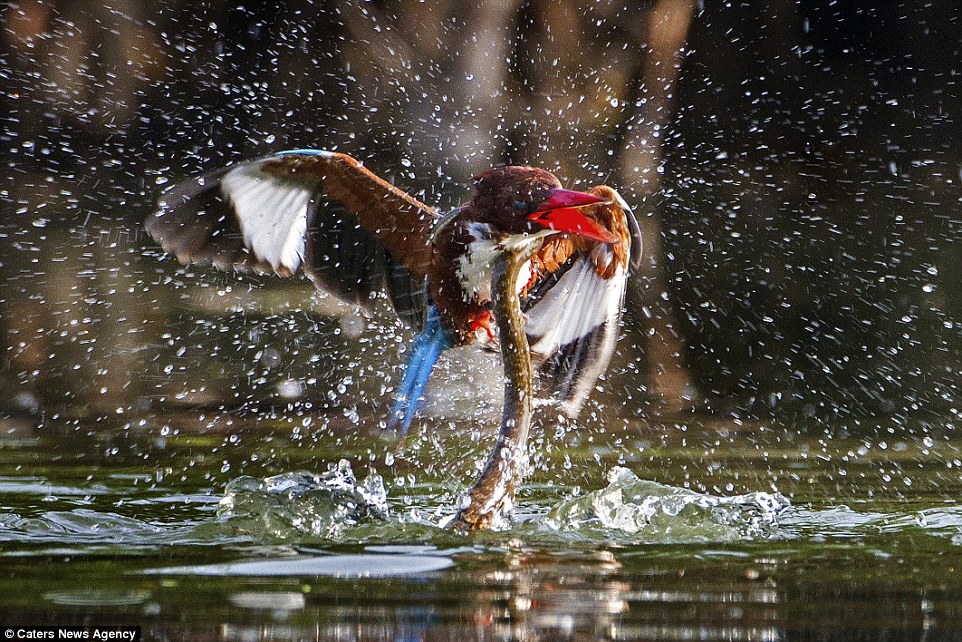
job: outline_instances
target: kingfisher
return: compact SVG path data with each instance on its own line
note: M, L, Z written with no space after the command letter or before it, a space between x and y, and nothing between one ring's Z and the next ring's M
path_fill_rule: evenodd
M641 234L632 210L615 190L603 184L583 192L565 189L551 172L535 167L509 166L485 170L473 178L474 192L469 201L444 215L381 178L346 153L299 148L236 163L182 182L165 191L145 227L156 241L183 264L211 265L219 269L292 276L303 273L319 289L371 313L379 292L385 292L399 319L416 332L388 422L404 436L435 364L445 349L475 343L489 347L497 344L497 329L492 324L491 271L500 254L524 248L531 256L515 285L525 320L531 363L537 368L541 385L569 417L575 417L614 353L629 273L641 258Z

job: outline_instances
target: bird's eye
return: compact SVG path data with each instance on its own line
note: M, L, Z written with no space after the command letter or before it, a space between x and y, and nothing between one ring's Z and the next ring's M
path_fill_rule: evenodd
M527 214L529 210L529 203L522 199L518 199L513 202L513 207L515 211L521 214Z

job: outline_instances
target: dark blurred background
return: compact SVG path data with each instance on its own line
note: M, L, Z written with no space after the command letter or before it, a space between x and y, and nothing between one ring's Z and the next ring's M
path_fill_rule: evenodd
M633 281L619 354L589 416L650 414L695 409L729 415L826 419L923 415L950 426L958 415L962 317L962 10L955 0L693 2L688 0L586 3L563 0L436 2L300 0L249 3L122 0L95 2L25 0L0 4L0 347L0 412L122 419L174 409L301 407L355 418L383 416L385 388L400 361L398 342L407 336L385 316L372 325L311 291L305 282L242 278L177 267L146 238L141 225L164 187L189 174L291 146L343 150L424 201L447 209L466 197L473 173L506 162L545 165L571 186L611 183L635 206L646 235L646 262Z

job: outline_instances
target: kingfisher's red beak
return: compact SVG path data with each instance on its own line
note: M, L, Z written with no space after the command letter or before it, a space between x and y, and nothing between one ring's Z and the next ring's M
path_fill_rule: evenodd
M587 217L579 209L583 207L608 202L596 196L582 192L559 189L553 189L535 211L528 216L529 220L546 228L579 235L605 243L614 243L618 240L608 231L600 225Z

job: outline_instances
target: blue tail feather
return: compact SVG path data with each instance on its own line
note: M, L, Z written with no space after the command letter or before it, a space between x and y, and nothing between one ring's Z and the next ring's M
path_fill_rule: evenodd
M442 327L440 317L435 307L431 306L425 328L416 338L411 349L400 388L395 393L395 399L391 413L391 425L395 426L400 422L399 432L401 436L405 435L408 431L420 398L430 377L433 368L442 352L453 345L450 335Z

